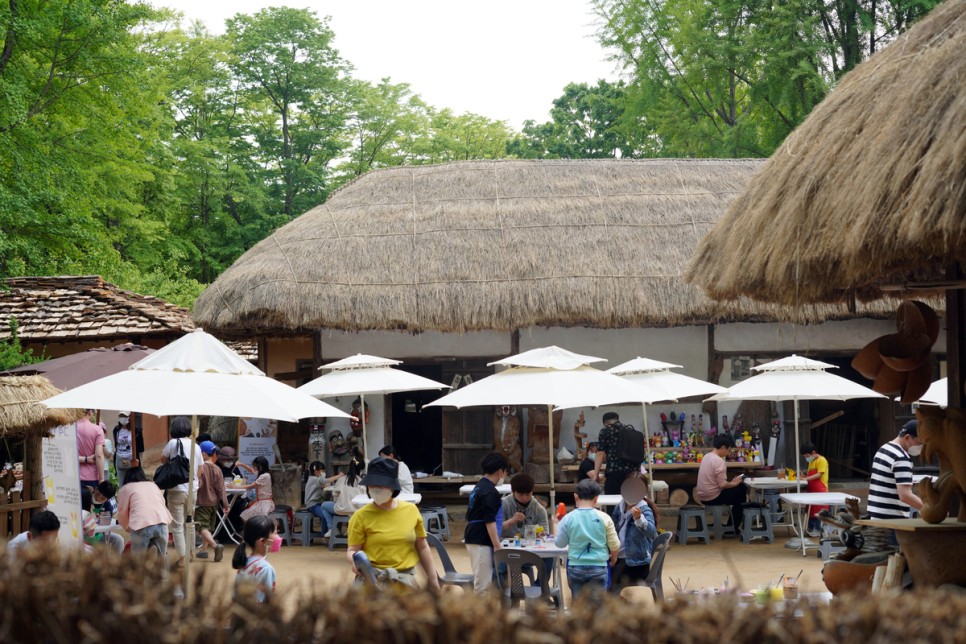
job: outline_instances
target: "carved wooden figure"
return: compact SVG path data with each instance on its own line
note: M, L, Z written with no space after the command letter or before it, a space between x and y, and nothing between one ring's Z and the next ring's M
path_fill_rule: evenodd
M520 438L521 423L517 413L516 407L508 406L495 407L493 421L493 438L495 451L504 455L508 462L512 471L517 472L523 472L522 457L522 450Z
M551 450L549 444L549 420L546 406L532 406L527 407L528 419L527 440L528 446L532 449L529 461L536 464L549 464L551 460ZM554 454L559 446L560 428L563 412L556 410L553 414L554 432L554 441L553 448Z
M918 494L924 502L919 515L928 523L940 523L947 517L954 495L960 495L958 521L966 521L966 415L963 410L952 408L945 409L923 405L917 408L918 434L923 446L921 457L924 463L929 463L934 455L938 457L940 471L938 481L934 485L928 477L919 483Z

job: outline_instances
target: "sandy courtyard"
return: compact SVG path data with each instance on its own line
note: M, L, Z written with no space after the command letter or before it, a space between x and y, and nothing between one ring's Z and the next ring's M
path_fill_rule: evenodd
M679 580L691 589L719 587L726 578L743 590L748 590L770 581L776 581L783 574L795 577L801 570L800 592L820 592L826 590L821 578L822 562L812 549L806 558L798 551L783 547L788 539L784 529L777 529L775 545L756 540L746 545L735 539L727 539L707 545L693 541L685 546L673 541L666 558L663 577L666 594L674 594L674 588L669 579ZM333 589L350 584L353 578L346 556L345 546L329 552L323 541L316 541L316 545L306 548L299 545L283 546L280 552L269 556L278 574L278 591L285 596L285 604L291 608L297 606L299 591L309 585L317 589ZM230 561L233 550L226 546L224 562L196 560L191 564L193 571L203 571L215 587L230 589L234 576ZM460 541L465 523L454 523L450 524L454 538L445 545L458 571L471 572L465 548ZM645 604L652 603L650 590L642 588L625 590L625 596ZM662 527L674 527L666 521L662 521ZM437 568L442 572L442 566L437 559ZM463 592L450 587L451 592Z

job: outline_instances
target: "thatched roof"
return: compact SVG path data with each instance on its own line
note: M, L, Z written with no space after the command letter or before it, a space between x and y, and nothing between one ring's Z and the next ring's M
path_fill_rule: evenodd
M197 299L193 314L198 325L227 337L298 333L323 328L351 330L391 329L448 331L504 330L553 325L617 328L626 326L675 325L727 320L824 319L852 317L842 306L791 310L745 302L717 304L682 280L682 273L698 242L717 221L760 164L758 160L649 160L501 161L460 162L436 166L406 166L370 172L337 191L326 202L294 220L249 250Z
M879 285L944 279L944 268L956 261L966 264L966 0L948 0L888 47L851 71L779 149L731 205L725 217L701 243L686 275L714 297L733 298L744 295L767 301L790 303L837 301L853 292L862 300L882 297Z
M96 276L17 277L4 280L5 286L0 286L0 339L9 337L8 319L15 317L19 325L18 335L23 342L60 342L117 339L125 338L178 337L194 329L188 310L152 296L147 296L122 289Z
M48 409L39 402L61 393L44 376L0 376L0 435L37 435L46 436L51 428L74 422L82 416L82 411L75 409Z

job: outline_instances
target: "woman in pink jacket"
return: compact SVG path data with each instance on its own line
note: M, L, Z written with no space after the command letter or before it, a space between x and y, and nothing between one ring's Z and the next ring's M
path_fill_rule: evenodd
M132 552L143 552L151 545L156 546L164 561L168 540L168 526L173 519L167 508L163 493L153 481L147 481L142 467L128 469L123 486L118 493L118 507L117 518L121 526L130 532Z

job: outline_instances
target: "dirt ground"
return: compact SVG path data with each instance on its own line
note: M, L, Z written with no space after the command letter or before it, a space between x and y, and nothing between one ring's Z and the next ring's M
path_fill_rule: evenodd
M674 587L670 579L686 583L689 589L720 587L725 579L742 590L751 590L761 584L777 581L781 575L796 576L801 571L800 592L821 592L826 590L821 578L822 562L812 549L805 558L800 551L783 547L789 537L784 528L778 528L775 545L755 540L747 545L733 538L707 545L693 541L688 545L680 545L674 540L666 558L663 578L666 595L673 595ZM310 585L318 589L334 589L350 584L353 578L344 547L329 551L323 541L316 541L316 545L306 548L299 545L283 546L280 552L269 556L278 577L278 590L287 606L294 609L298 604L300 592ZM232 550L226 547L224 560L220 562L197 560L190 564L193 571L203 571L214 587L230 588L235 576L230 563ZM471 572L465 548L460 541L465 523L450 524L453 537L445 546L458 571ZM624 591L626 599L646 605L653 604L650 591L643 588L631 588ZM662 519L662 528L673 528L673 520L666 521ZM437 558L437 568L441 571L442 567ZM456 588L449 588L453 592L463 592Z

